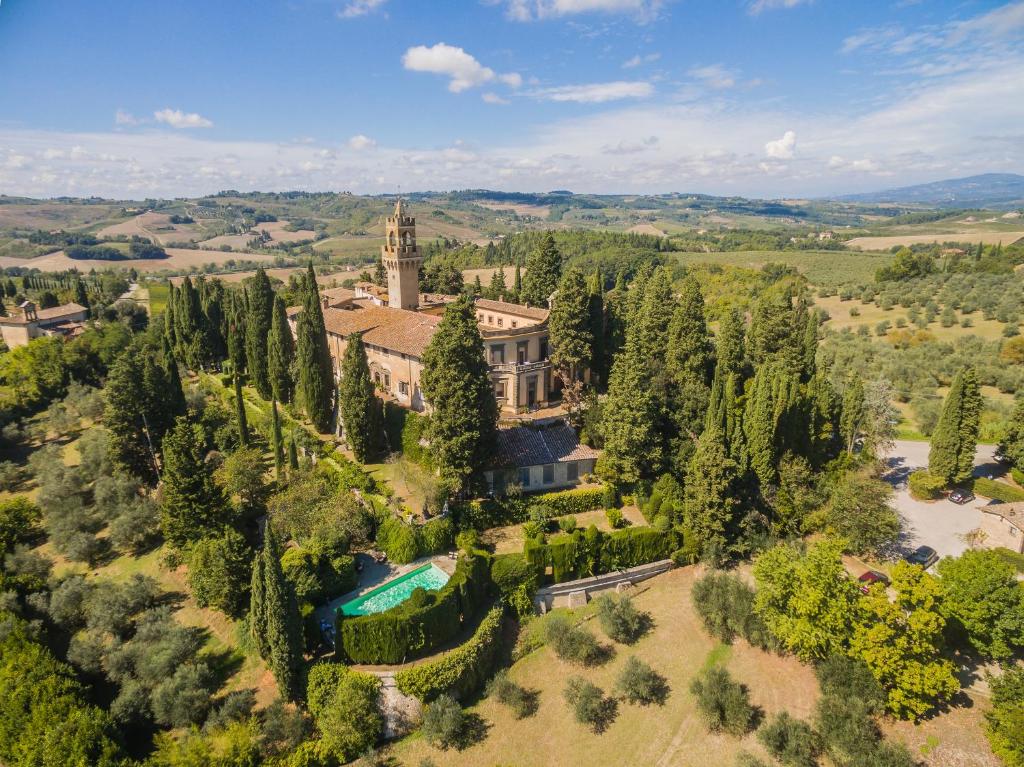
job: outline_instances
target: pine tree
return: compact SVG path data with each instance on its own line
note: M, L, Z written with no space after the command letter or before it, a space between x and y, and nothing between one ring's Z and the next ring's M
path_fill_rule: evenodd
M615 359L610 375L607 398L602 409L603 416L601 430L605 440L605 451L599 461L598 472L614 485L631 485L644 478L656 475L663 461L663 448L658 430L659 403L652 389L650 370L641 349L640 343L635 334L627 340L625 348Z
M592 377L592 384L596 386L607 380L606 353L606 326L603 278L600 270L596 270L588 281L588 301L589 327L592 339L591 365Z
M284 301L280 295L274 297L270 335L268 343L268 372L273 398L287 404L292 401L293 385L291 370L295 355L294 342L287 319Z
M277 400L272 400L272 436L275 467L275 476L279 483L282 479L285 458L283 441L280 418L277 405Z
M187 417L181 417L164 440L163 453L161 528L165 540L179 550L221 527L227 507L227 501L221 489L214 481L211 466L205 460L206 442L202 427L189 421Z
M383 429L381 404L375 393L361 334L353 334L348 340L341 368L341 379L339 387L339 408L345 432L345 437L357 460L366 463L379 451Z
M958 372L952 383L945 400L940 418L932 435L929 459L929 472L951 484L967 482L972 476L980 424L980 415L983 403L976 372L973 366L966 366Z
M544 236L539 246L529 257L526 264L526 275L523 281L519 299L522 303L532 306L546 307L548 299L557 288L561 277L562 260L552 234L549 230Z
M271 399L273 395L268 370L268 338L270 334L274 301L274 294L268 278L261 266L247 289L249 301L246 328L246 356L250 381L262 398Z
M704 432L697 441L696 449L688 465L684 487L683 514L686 527L691 532L702 555L709 557L717 563L724 558L725 550L730 538L730 531L734 528L739 507L739 496L737 490L737 465L728 457L723 441L723 435L716 427Z
M503 266L499 266L492 274L489 289L489 297L495 300L504 300L507 290Z
M236 413L236 421L238 432L240 446L244 448L248 446L249 442L249 434L246 411L242 393L241 378L236 371L233 375L234 397Z
M459 491L466 487L473 474L482 471L494 448L496 437L497 407L472 300L464 296L448 305L435 333L423 355L422 392L432 409L428 425L431 449L442 478L452 491Z
M864 408L865 396L863 382L859 376L853 375L849 381L843 395L842 405L839 426L839 431L844 443L844 448L848 454L852 455L854 450L864 416Z
M566 382L576 380L591 363L593 342L591 331L589 310L590 300L584 276L578 269L569 268L561 280L549 314L550 356L552 363Z
M272 527L267 524L264 545L254 565L252 597L253 606L249 620L250 629L257 646L273 673L282 697L293 700L298 697L303 659L301 620L294 590L283 574L280 549ZM256 638L257 631L262 637Z
M329 352L325 325L314 270L310 262L303 291L303 308L297 319L296 363L298 372L297 390L298 398L310 421L319 432L330 431L333 403L333 392L334 388L332 364Z

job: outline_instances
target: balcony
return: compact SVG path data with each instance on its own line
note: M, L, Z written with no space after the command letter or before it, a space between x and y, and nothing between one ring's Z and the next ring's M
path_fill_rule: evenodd
M492 363L489 365L491 373L524 373L543 370L550 367L550 360L544 360L542 361L519 363L518 362Z

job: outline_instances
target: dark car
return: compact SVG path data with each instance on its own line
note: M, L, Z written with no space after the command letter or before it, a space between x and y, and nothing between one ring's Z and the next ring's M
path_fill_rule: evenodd
M972 491L965 489L954 489L949 496L949 500L957 504L962 505L966 504L974 500L975 496Z
M1004 504L1003 500L996 498L992 498L984 505L989 506L995 506Z
M936 551L932 548L928 546L920 546L905 557L908 562L919 565L926 569L937 562L939 557Z
M865 594L869 593L870 587L875 583L880 583L884 586L889 586L889 578L883 573L873 570L868 570L858 577L859 589Z

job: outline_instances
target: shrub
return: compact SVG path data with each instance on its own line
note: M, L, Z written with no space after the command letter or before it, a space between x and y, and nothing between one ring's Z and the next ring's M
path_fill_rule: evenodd
M605 484L602 490L602 506L606 509L611 509L619 507L620 499L617 488L611 484Z
M563 695L572 708L577 722L588 726L596 733L603 732L613 721L617 712L617 703L614 699L605 697L601 688L578 676L568 679Z
M1024 764L1024 670L1018 668L1006 670L1001 676L991 679L992 699L992 708L986 715L986 733L993 750L1009 767L1019 767Z
M654 704L663 705L667 697L669 689L665 678L656 672L648 665L634 656L629 656L618 677L615 688L617 694L630 703L645 705Z
M387 555L389 560L397 564L405 564L413 561L420 555L421 547L421 542L416 528L403 522L397 518L389 517L382 522L377 532L376 540L378 545Z
M607 635L615 641L624 644L633 644L649 629L650 621L649 615L637 610L632 600L627 596L617 600L608 595L603 595L597 599L597 614L602 628Z
M570 533L577 529L577 523L575 518L571 516L566 517L562 517L558 519L558 526L561 531L565 533Z
M550 508L555 516L561 516L582 513L602 508L605 498L605 492L604 487L598 488L579 488L536 495L531 497L531 505L538 505Z
M455 543L457 548L461 551L470 553L479 548L480 540L478 531L474 529L467 529L459 532L455 537Z
M917 470L910 474L908 480L908 484L911 495L918 500L933 500L941 497L945 484L943 478L932 474L925 470Z
M467 720L464 711L455 699L447 695L441 695L432 703L427 706L423 715L421 730L424 737L429 743L444 750L461 745L466 730Z
M423 554L432 554L450 550L455 539L455 528L451 519L446 517L430 520L420 528L420 536Z
M606 518L610 527L614 529L620 529L628 524L628 520L625 518L621 509L615 508L608 508L606 511Z
M753 725L755 710L750 703L747 690L740 684L732 679L731 675L724 668L714 667L705 671L693 680L690 687L691 692L696 698L699 712L710 730L715 731L722 731L739 736L749 731Z
M793 767L815 767L817 763L818 746L816 734L808 724L792 717L784 710L758 731L758 738L769 753L785 765Z
M212 607L234 617L240 615L245 606L250 586L253 553L241 535L229 527L218 537L203 538L194 545L189 555L188 584L199 607Z
M1005 503L1014 503L1024 501L1024 491L1006 483L984 478L976 478L973 482L973 489L977 494L985 497L999 500Z
M487 687L487 696L510 708L516 719L523 719L535 713L537 708L537 698L536 693L530 691L513 681L506 670L502 669L492 678Z
M567 615L557 614L550 617L545 627L545 639L559 658L585 666L596 665L606 658L607 654L606 650L600 646L593 634L585 629L573 625Z
M848 699L856 701L869 712L874 713L882 712L885 702L885 694L866 663L860 660L837 654L828 657L816 665L815 670L822 696L833 696L839 699Z
M29 540L37 533L42 514L40 508L24 496L18 496L0 501L0 558L5 553L13 549L15 544Z
M492 608L483 619L472 637L466 642L437 660L401 670L395 676L396 686L405 694L412 695L425 702L435 699L442 694L448 694L460 699L477 690L491 670L501 644L502 612L501 608Z
M879 730L867 710L851 695L837 696L824 694L817 703L815 717L815 726L820 735L823 747L835 763L843 765L869 765L873 767L876 763L872 758L880 738Z
M754 609L755 591L736 575L713 570L695 583L692 593L695 608L710 635L722 642L731 643L738 634L754 646L768 649L775 644L765 625Z
M372 675L354 672L338 664L321 663L310 668L307 695L310 710L317 724L324 745L341 763L347 763L374 745L381 733L384 721L376 704L381 685L380 679Z

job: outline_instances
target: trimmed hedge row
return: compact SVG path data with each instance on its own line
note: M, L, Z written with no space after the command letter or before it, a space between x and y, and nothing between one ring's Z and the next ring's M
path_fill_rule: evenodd
M578 488L541 494L527 497L528 506L543 506L553 509L558 516L582 513L602 508L604 503L605 493L604 487L595 488Z
M669 558L680 545L680 536L673 530L662 531L651 527L628 528L608 534L600 532L594 525L584 531L578 530L573 533L555 536L547 544L537 540L527 540L523 552L524 558L535 567L541 581L558 583L601 574ZM551 567L550 577L545 573Z
M443 588L435 592L417 591L405 602L385 612L355 617L346 617L339 611L337 615L339 636L344 654L351 663L396 664L428 654L457 635L467 621L471 621L488 600L491 589L489 555L477 551L473 556L460 556L455 572Z
M395 675L396 686L405 694L414 696L423 702L428 702L447 692L457 698L464 698L479 689L489 676L500 647L503 611L500 607L494 607L486 614L470 640L437 660L400 671Z
M985 478L976 478L973 482L973 488L974 492L985 497L1001 500L1006 503L1011 503L1024 501L1024 491L1006 483L996 481Z
M376 537L377 546L385 552L390 560L398 564L405 564L425 555L438 553L448 550L453 546L455 538L455 526L451 519L446 517L433 519L420 526L410 525L394 517L388 517L379 526Z
M606 507L608 499L615 500L615 491L603 486L595 488L576 488L533 495L519 495L496 499L481 499L458 504L455 509L461 526L482 530L502 526L523 523L532 517L538 508L546 509L548 513L543 515L547 519L586 512Z

